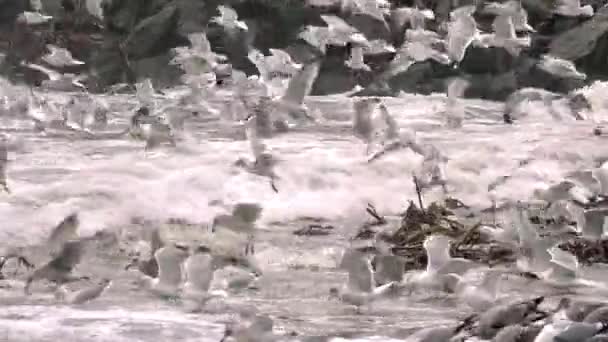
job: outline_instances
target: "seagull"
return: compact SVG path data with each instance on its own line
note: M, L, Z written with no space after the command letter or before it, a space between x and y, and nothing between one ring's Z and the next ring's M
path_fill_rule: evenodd
M546 54L541 56L541 59L538 63L538 67L543 70L553 75L564 78L570 78L578 80L585 80L587 77L585 73L579 72L573 62Z
M608 209L604 208L593 208L584 211L584 225L582 231L582 235L586 238L592 240L599 240L605 233L606 219L608 216Z
M252 173L260 176L269 178L271 187L274 192L279 192L274 182L279 178L274 171L274 168L278 161L269 150L268 152L266 145L260 141L258 130L257 115L251 115L245 120L246 134L254 159L252 164L240 158L235 165L243 167Z
M464 79L456 77L450 81L447 87L446 116L446 123L448 128L461 128L465 117L465 105L462 99L466 90L470 85L470 83Z
M449 273L462 274L476 265L467 259L450 257L449 249L451 240L446 235L434 234L426 237L423 244L427 257L427 266L425 271L419 271L409 274L401 285L403 289L408 289L410 292L421 289L428 290L435 290L444 291L449 289L448 282L453 281L452 276L445 276Z
M566 342L585 341L589 341L590 338L601 332L605 332L608 327L604 322L591 323L581 322L575 322L567 320L560 320L545 325L534 341L542 342L549 341L561 341Z
M472 319L476 316L469 316L456 326L446 327L448 326L434 327L430 327L421 329L406 338L405 338L404 342L437 342L450 341L451 339L473 323Z
M334 15L321 15L321 19L327 24L329 32L329 43L344 46L349 42L358 42L362 44L368 44L367 39L362 36L361 32L352 26L347 23L342 19Z
M60 68L67 67L83 65L85 64L84 62L73 58L72 54L67 49L58 47L51 44L47 44L46 47L50 52L42 57L43 61L54 67Z
M102 279L99 283L91 286L88 286L80 290L71 292L64 285L60 285L57 289L55 293L55 298L63 302L74 305L81 304L91 301L97 298L103 294L111 285L112 281L109 279Z
M380 148L369 156L367 162L370 163L383 157L390 153L400 150L404 148L409 148L416 153L422 154L423 148L418 142L414 131L407 129L401 129L398 125L396 121L390 113L385 105L382 102L378 107L378 114L380 122L375 125L373 136L375 137L374 141L380 144Z
M7 180L8 158L8 140L5 135L1 135L0 138L0 185L4 191L9 194L11 193L10 189L8 186Z
M270 48L271 56L269 57L270 61L269 65L277 65L277 69L281 68L289 75L293 75L304 66L299 63L295 63L289 54L285 51L281 49L276 49Z
M485 12L499 16L505 15L510 16L516 32L524 31L527 32L536 32L534 28L529 25L527 11L521 6L521 2L517 0L510 0L503 3L491 2L486 4L484 10Z
M319 51L324 54L326 51L326 47L330 41L330 29L327 27L312 26L308 25L298 34L298 38L302 39L309 45L315 48Z
M226 228L230 233L239 235L243 234L247 236L246 241L245 254L254 254L254 246L253 242L255 227L255 223L259 218L263 209L258 203L237 203L234 207L231 214L218 215L213 220L211 229L214 234L218 228L224 228L220 231L224 232Z
M460 63L464 57L467 49L473 42L478 40L479 34L476 21L472 16L476 9L477 8L473 5L459 7L450 13L451 20L448 25L447 44L447 49L448 55L453 62Z
M530 47L531 41L530 37L528 36L521 38L517 37L512 15L498 15L494 20L492 26L495 34L486 34L480 35L480 40L484 46L493 46L502 47L513 56L518 56L524 47Z
M371 152L374 129L373 117L375 109L382 101L378 98L372 97L374 98L363 98L353 102L354 111L353 120L353 132L354 136L362 140L366 145L366 155Z
M404 31L403 29L408 22L411 29L424 29L426 20L434 20L435 16L433 11L429 9L423 9L407 7L400 7L392 10L390 14L390 21L394 31L401 35Z
M479 315L477 334L481 339L491 339L503 328L515 324L520 324L532 313L536 312L539 305L544 301L544 297L539 297L529 300L512 304L504 304L492 306L487 310Z
M311 121L317 120L309 113L308 107L304 104L304 100L311 92L313 85L319 74L321 63L320 59L315 58L311 61L305 63L301 70L295 75L290 80L283 96L273 99L273 103L276 109L280 111L285 112L292 118L299 120L305 119Z
M38 12L23 11L17 18L17 21L25 23L27 25L37 25L44 24L50 22L53 18L52 16L44 15Z
M142 273L138 273L139 277L139 281L142 286L156 295L165 298L177 298L179 288L181 284L182 278L181 264L188 256L187 249L180 245L173 244L164 246L160 248L153 254L158 264L158 277L153 277Z
M435 31L420 29L408 29L405 33L405 41L396 53L385 72L379 77L382 79L387 79L393 76L406 71L412 65L417 62L422 62L431 59L442 64L450 64L450 59L446 54L437 50L435 46L439 44L443 44L443 40Z
M89 76L85 75L77 76L70 73L66 73L62 74L53 70L49 69L37 64L31 63L21 62L21 66L22 65L31 69L39 71L47 75L50 79L42 81L42 87L53 90L62 91L72 91L76 89L85 90L87 89L81 82Z
M498 299L498 287L503 275L502 271L492 269L484 273L481 283L477 286L472 284L459 275L451 273L448 274L448 283L447 283L449 290L455 294L458 299L473 309L477 312L481 312L495 304Z
M234 9L228 6L222 5L218 6L219 14L221 15L211 18L210 22L215 23L225 28L229 32L235 32L235 30L239 30L247 31L248 27L246 23L238 19L238 15Z
M348 281L342 289L334 288L330 288L330 297L339 299L343 302L355 306L358 314L362 305L369 305L374 301L387 295L395 288L396 282L390 282L383 285L377 286L374 278L374 274L370 260L366 257L360 257L354 260L351 260L345 265L348 270Z
M130 263L125 266L125 270L127 270L134 266L137 267L138 271L152 278L158 277L159 269L158 263L155 257L155 253L161 248L165 246L161 238L159 229L155 228L150 230L148 233L148 239L139 241L135 252L135 256Z
M353 44L351 48L351 53L349 59L345 61L345 65L354 70L358 71L359 70L371 72L371 68L365 63L364 58L364 48L365 47Z
M607 288L605 284L599 282L581 278L577 274L579 268L579 264L577 258L569 252L562 250L557 246L554 246L547 250L551 257L550 264L551 264L550 268L540 273L540 277L546 282L552 285L560 287L563 286L584 286L602 289L606 289Z
M190 251L190 255L184 262L184 270L186 280L182 289L182 298L194 304L193 310L199 311L202 306L211 298L221 296L225 296L225 293L209 291L214 275L215 270L219 267L210 253L210 249L205 246L200 246L195 249Z
M31 285L34 281L44 279L55 282L59 285L66 283L77 281L90 278L86 276L76 276L72 274L73 269L79 264L85 251L87 243L97 236L92 237L82 238L75 240L71 240L64 243L60 252L55 255L51 260L40 267L36 268L27 278L25 283L24 292L29 295Z
M75 212L68 215L59 223L52 229L47 241L47 245L49 246L51 252L50 253L51 256L57 256L61 252L63 245L67 242L71 240L76 240L78 237L78 230L80 223L79 216L77 212Z
M564 16L569 17L578 17L580 16L589 17L593 16L594 12L594 8L590 5L581 6L580 0L558 0L554 7L554 13Z
M492 341L499 342L527 341L535 341L536 336L539 334L543 327L542 325L536 324L524 326L520 324L513 324L504 327L496 334Z
M167 143L173 147L176 146L174 135L170 125L164 121L163 117L150 115L148 107L144 106L139 108L137 112L131 117L131 122L128 131L130 136L135 139L146 141L145 150L147 150L157 147L163 143Z
M246 324L239 323L235 323L228 327L226 329L225 333L220 342L233 342L256 341L265 341L269 342L277 340L277 336L273 335L273 326L274 324L271 318L267 315L257 314L251 321Z
M227 61L227 56L213 52L211 48L211 45L205 32L189 33L188 38L190 42L190 47L180 47L174 48L175 56L171 61L172 64L177 64L181 66L187 74L196 75L202 72L214 71L219 65ZM202 59L205 63L200 63Z

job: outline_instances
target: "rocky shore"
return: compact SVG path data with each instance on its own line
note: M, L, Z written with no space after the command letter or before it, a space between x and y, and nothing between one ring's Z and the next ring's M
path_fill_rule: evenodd
M234 67L251 75L256 69L246 58L248 46L253 46L263 51L273 48L287 49L297 60L304 43L295 37L305 25L324 26L319 16L324 13L339 14L338 5L312 6L305 1L289 1L245 0L238 1L164 0L102 0L103 18L96 17L77 5L80 0L42 0L42 13L54 16L50 24L27 26L15 19L24 11L33 9L29 0L0 1L0 52L6 54L0 73L14 80L35 84L45 77L37 72L19 67L19 61L38 62L48 43L68 48L75 57L85 61L87 66L65 71L88 74L87 86L92 91L102 91L111 85L151 77L158 87L179 83L180 69L168 63L172 56L172 48L188 44L187 34L206 30L214 51L226 54ZM385 69L392 56L388 53L373 56L373 60L365 60L372 67L372 71L354 73L343 64L349 54L349 47L330 47L312 91L312 95L322 95L349 90L358 84L364 87L362 95L396 95L399 91L425 93L445 91L445 79L458 75L471 80L471 86L465 93L466 97L503 100L517 88L538 87L557 92L566 92L591 82L608 78L608 8L600 1L580 1L594 6L595 14L591 17L564 17L553 13L549 1L523 0L522 4L528 12L529 22L536 32L531 32L531 47L514 58L502 48L488 48L470 47L457 69L429 61L419 63L381 85L374 82L375 76ZM398 47L402 40L402 31L388 29L383 23L364 15L342 16L347 22L364 33L368 39L384 39ZM543 53L574 61L580 71L589 75L585 81L557 78L535 66ZM216 14L217 4L230 4L247 24L250 31L228 36L208 21ZM392 1L395 6L423 6L434 10L436 19L430 26L439 32L451 9L438 1ZM491 32L492 17L478 10L475 16L482 31Z

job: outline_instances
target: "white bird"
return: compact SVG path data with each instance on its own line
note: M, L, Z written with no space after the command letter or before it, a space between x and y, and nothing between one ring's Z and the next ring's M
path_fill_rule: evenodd
M461 301L473 309L477 312L481 312L495 304L498 299L498 290L499 284L503 275L502 271L491 269L483 274L481 283L477 286L472 284L471 282L456 274L448 274L448 287L457 297ZM450 282L450 276L452 279Z
M47 44L47 48L50 52L42 57L42 60L54 67L62 68L65 67L82 65L86 64L84 62L76 59L72 56L71 52L64 48L61 48L51 44Z
M181 284L182 278L181 264L188 257L187 249L182 246L176 245L168 245L158 249L153 255L158 264L158 277L154 278L145 274L138 272L139 281L144 288L161 297L166 298L177 298L179 295L178 291Z
M66 285L61 285L56 289L55 296L56 299L66 303L74 305L81 304L94 300L100 296L111 286L112 282L110 279L102 279L98 284L92 285L76 291L71 292L64 286Z
M86 0L85 2L85 6L88 12L89 13L97 18L101 20L103 20L104 16L103 15L103 11L102 4L103 0Z
M398 32L400 34L404 32L403 28L405 27L406 23L409 23L411 29L424 29L426 20L434 20L435 16L432 10L428 9L420 10L422 9L407 7L400 7L392 10L390 14L390 21L394 31Z
M564 16L569 17L576 17L580 16L591 17L594 13L594 8L590 5L581 6L580 0L558 0L554 8L554 13Z
M284 94L279 98L274 98L273 103L276 109L280 112L287 113L288 116L299 121L303 120L316 121L316 120L309 111L308 107L304 103L305 98L309 95L312 90L314 83L318 76L321 66L321 62L317 57L311 61L307 62L298 73L291 78L286 89Z
M535 32L534 28L529 25L527 12L522 6L520 1L516 0L510 0L503 3L494 2L490 2L485 5L484 11L495 15L500 16L505 15L510 16L514 26L516 32L524 31L529 32Z
M374 55L388 53L394 53L397 51L393 45L382 39L377 39L369 41L369 45L363 45L363 55Z
M377 108L377 121L374 125L374 142L381 145L379 149L372 153L368 158L368 163L372 162L392 152L398 151L404 148L410 148L414 153L422 154L423 148L418 142L414 131L409 129L401 129L385 105L382 102Z
M136 99L138 100L140 107L147 107L148 109L153 111L155 108L155 90L152 82L150 78L145 78L140 82L135 84L136 90Z
M363 141L366 145L366 154L371 153L373 139L374 129L373 115L375 110L382 101L378 98L372 97L374 98L364 98L353 102L353 108L354 110L352 127L354 136Z
M190 251L190 256L184 262L184 268L186 280L182 289L182 299L187 300L194 305L193 310L198 311L209 300L215 297L222 297L226 295L224 292L216 291L209 291L212 282L214 278L214 273L218 266L214 261L215 260L210 253L210 249L204 246L200 246Z
M412 65L417 62L422 62L431 59L439 63L444 64L450 63L449 57L444 53L437 50L434 46L444 43L443 39L434 31L419 29L408 29L405 33L405 41L399 49L391 61L387 70L381 76L381 78L387 78L406 71Z
M351 49L351 53L349 59L345 61L345 65L354 70L371 71L371 68L365 63L364 58L364 46L353 45Z
M411 292L418 290L426 290L445 291L449 289L449 282L453 281L452 276L445 276L450 273L458 274L462 274L476 265L467 259L451 257L449 252L450 240L446 235L434 234L426 237L423 246L425 249L427 257L427 265L425 271L417 271L408 275L402 284L402 288L407 289Z
M544 301L544 297L538 297L531 300L527 300L522 302L495 305L490 307L484 312L479 315L477 330L477 335L484 340L492 339L502 328L515 324L520 324L532 313L536 312L539 305Z
M467 49L473 42L478 40L479 34L476 21L472 16L476 9L474 5L469 6L463 6L453 10L450 14L450 21L448 25L447 44L447 52L451 60L457 63L461 62L465 55Z
M573 62L546 54L541 56L541 59L538 63L539 68L553 75L564 78L570 78L578 80L585 80L587 77L585 73L579 72Z
M23 11L17 18L17 21L23 22L28 25L37 25L44 24L50 22L53 18L52 16L44 15L38 12Z
M552 285L560 287L564 286L568 287L573 286L585 286L602 289L607 289L606 285L602 283L582 278L580 278L578 274L579 264L577 258L569 252L562 250L557 246L554 246L547 250L551 257L550 264L551 264L550 268L540 273L540 277L546 282Z
M41 86L47 89L62 91L72 91L76 89L86 90L86 87L80 82L89 77L85 75L78 76L70 73L66 73L62 74L53 70L49 69L37 64L31 63L22 62L21 64L26 67L42 72L47 75L50 79L42 81Z
M171 61L171 63L180 65L185 72L192 75L196 75L202 72L208 72L212 71L227 60L226 56L212 51L210 43L205 32L188 33L188 38L190 42L190 47L180 47L174 48L175 56Z
M211 228L213 233L224 234L226 233L237 238L235 235L244 235L246 240L245 247L245 254L254 254L254 243L253 243L255 227L255 223L259 218L263 209L258 203L242 203L237 203L234 207L231 214L226 214L215 216L212 223Z
M531 40L529 36L519 38L516 34L515 25L514 27L512 16L504 14L496 16L492 25L495 34L483 34L479 38L483 45L488 46L493 46L502 47L513 56L518 56L523 48L530 46Z
M471 85L467 80L460 78L455 78L450 81L447 87L446 114L446 123L448 128L457 128L461 127L465 117L466 106L462 98L466 89Z
M592 240L599 240L606 232L606 219L608 216L608 209L602 208L592 208L594 209L589 209L584 212L584 225L582 231L582 235L586 238Z
M329 32L329 43L343 46L350 42L357 41L361 39L360 35L361 35L360 31L355 28L347 23L342 19L334 15L321 15L321 19L327 24ZM364 44L368 41L364 38L362 43Z
M366 257L360 257L353 260L351 260L345 265L348 271L348 282L344 285L342 289L334 288L330 288L330 296L338 298L343 302L355 306L358 312L360 312L360 308L365 305L369 305L374 301L386 296L395 288L395 282L391 282L377 287L374 278L374 274L370 260Z
M10 194L10 189L7 182L8 156L8 141L6 135L1 135L0 138L0 185L5 192Z
M234 323L227 327L221 342L251 342L258 341L271 342L277 340L277 336L273 334L273 326L274 324L272 320L268 315L257 314L248 322L242 322Z
M311 46L316 48L322 53L326 53L326 47L330 41L330 29L327 27L312 26L308 25L298 34L298 38L302 39Z
M276 65L276 69L284 69L284 73L285 72L290 75L293 75L304 66L299 63L295 63L289 54L285 51L281 49L272 49L272 48L268 50L271 52L270 61L269 65Z
M549 324L546 324L534 340L536 342L551 342L555 341L566 342L589 341L587 340L607 328L606 324L601 322L594 323L576 322L565 320L560 320Z
M248 31L248 27L246 23L238 19L238 15L236 11L232 8L228 6L223 5L218 5L218 10L221 15L211 18L211 22L215 23L225 28L227 31L232 32L239 29L244 31Z

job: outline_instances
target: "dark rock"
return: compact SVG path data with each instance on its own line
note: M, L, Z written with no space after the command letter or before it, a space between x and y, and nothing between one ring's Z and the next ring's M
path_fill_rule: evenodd
M173 44L175 41L175 34L177 30L178 18L179 14L176 7L172 5L168 5L159 12L141 21L128 36L124 44L124 49L129 59L140 59L155 56L177 46L177 44Z

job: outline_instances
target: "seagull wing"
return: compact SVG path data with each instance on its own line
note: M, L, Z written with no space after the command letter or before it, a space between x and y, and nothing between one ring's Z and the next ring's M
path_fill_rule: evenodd
M22 65L31 69L37 70L44 73L48 76L50 80L57 80L61 78L61 74L53 70L47 68L38 64L31 63L27 63L23 62Z
M334 15L321 15L321 19L328 25L330 31L335 31L343 33L350 34L359 32L359 31L347 23L342 19Z
M54 268L71 272L73 268L79 264L81 260L84 253L86 241L80 240L72 240L63 244L63 246L61 250L57 256L49 262L49 265Z
M502 39L512 39L517 37L511 15L498 15L494 20L492 26L496 36Z
M265 151L266 147L261 141L257 133L256 117L252 115L246 122L246 128L245 130L247 139L248 139L253 156L256 161Z
M385 129L384 136L386 140L391 140L399 138L399 128L397 123L384 104L380 104L378 108L379 115L380 115L385 125Z
M158 278L161 284L173 287L178 287L182 280L181 265L182 260L181 255L183 252L172 246L168 246L161 248L155 252L154 256L158 264L159 269Z
M206 33L202 32L198 32L196 33L192 33L188 35L188 38L190 42L193 49L206 53L211 53L211 46L206 34Z
M234 22L238 19L238 15L236 11L232 8L228 6L224 5L220 5L219 7L218 5L218 9L222 18L226 21Z
M448 26L447 45L447 51L451 59L458 61L461 61L468 47L473 41L477 33L476 23L472 17L466 17L462 18L458 18L450 22Z
M310 94L313 85L319 73L321 63L320 60L315 60L304 65L300 71L292 77L284 94L281 100L289 105L301 106L304 102L304 98Z
M365 257L361 257L351 261L347 264L348 272L348 283L347 285L350 290L362 292L370 292L374 289L374 285L373 272L369 260Z
M448 98L454 99L457 98L462 98L464 94L464 93L469 86L470 84L469 82L462 78L456 78L449 82L447 89L447 94Z
M195 253L186 259L184 266L186 281L197 290L203 292L208 291L213 279L214 271L212 267L212 256L208 254Z
M563 250L556 246L551 247L553 248L548 249L548 253L550 254L552 263L559 265L572 271L576 271L579 265L576 256L569 252Z

